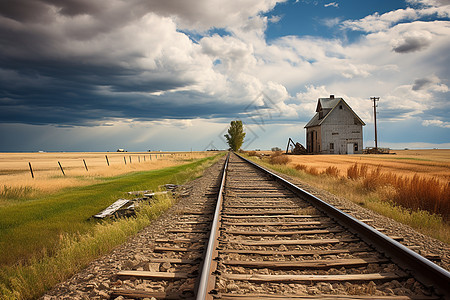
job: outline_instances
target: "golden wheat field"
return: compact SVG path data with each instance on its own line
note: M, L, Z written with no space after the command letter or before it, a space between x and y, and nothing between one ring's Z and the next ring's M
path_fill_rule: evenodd
M290 160L289 165L294 166L299 164L307 166L309 168L316 168L318 172L323 172L327 167L334 166L339 169L340 175L345 176L349 167L356 163L359 165L367 165L369 169L374 169L380 166L383 173L394 173L399 176L411 177L416 174L422 177L435 177L444 182L450 181L450 149L438 149L436 150L391 150L391 153L397 154L369 155L289 155Z
M206 157L217 154L213 152L125 152L116 152L94 153L90 152L82 153L61 153L0 153L0 189L25 187L44 192L54 192L66 187L80 186L95 183L99 178L114 176L131 172L158 169L178 165L184 163L188 160ZM28 164L31 163L32 168L34 175L33 179ZM61 164L65 175L63 175L58 162ZM106 157L107 155L109 167L107 163Z

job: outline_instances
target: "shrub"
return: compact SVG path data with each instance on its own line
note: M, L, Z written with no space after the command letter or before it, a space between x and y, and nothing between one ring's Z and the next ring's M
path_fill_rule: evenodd
M284 154L280 151L275 151L277 152L272 153L269 158L269 162L272 164L278 164L285 165L291 161L291 159L286 155L282 155Z
M388 184L387 183L381 173L381 166L379 166L375 169L370 171L371 172L366 172L363 178L362 179L362 185L365 190L369 191L373 191L380 186L384 185Z
M298 164L293 167L297 170L301 170L305 171L307 170L307 166L302 164Z
M312 175L316 176L320 174L317 168L313 167L311 167L306 171Z
M334 177L339 177L339 173L340 175L338 168L334 166L329 166L331 167L327 167L323 173L323 174Z
M425 178L415 175L411 178L397 178L395 185L397 191L392 200L398 204L414 210L425 210L433 213L442 215L445 221L450 220L450 183L443 183L436 178Z
M249 156L258 156L257 152L255 151L249 151L245 153Z
M353 180L357 180L359 178L364 178L366 177L368 168L367 165L361 165L360 168L356 162L355 164L347 169L347 177Z

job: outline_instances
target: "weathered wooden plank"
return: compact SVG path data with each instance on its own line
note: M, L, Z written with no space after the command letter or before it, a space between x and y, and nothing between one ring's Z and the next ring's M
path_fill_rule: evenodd
M222 216L222 217L227 218L242 219L255 218L318 218L322 216L320 215L260 215L262 216L257 215L253 215L251 216L247 215L241 216L243 215L231 215L224 213Z
M295 261L249 261L227 260L221 262L226 265L240 266L252 268L260 268L283 269L324 269L344 267L358 267L365 266L372 263L385 263L389 261L385 258L366 258L362 259L332 259L334 260L326 259L311 260Z
M238 294L231 294L225 293L223 294L219 294L217 298L224 300L252 300L256 299L267 300L293 299L312 300L320 299L331 300L335 299L338 300L358 300L377 299L384 300L382 299L403 300L436 300L441 298L430 296L411 297L407 296L387 296L361 295L329 295L325 294L317 295L277 295L271 294L249 293L244 294L246 295Z
M284 209L286 210L280 209L276 209L276 207L271 207L275 209L266 209L263 211L240 210L233 210L225 208L223 210L224 213L232 215L264 215L281 214L279 215L288 214L294 214L299 211L299 208L289 209Z
M263 188L255 187L226 187L227 192L229 190L234 192L241 191L248 191L261 192L280 191L280 188L274 187L267 187Z
M226 209L295 209L297 210L300 209L296 206L292 205L283 205L277 204L279 205L274 204L276 205L228 205L223 207Z
M238 239L236 240L229 240L226 242L231 243L252 246L262 246L285 245L317 245L330 244L334 244L342 242L354 242L359 240L357 239L316 239L294 240L261 240L263 241L245 240Z
M153 191L151 190L144 190L142 191L133 191L127 192L127 194L132 195L138 196L139 195L147 193L151 193Z
M219 250L219 253L234 253L246 255L256 254L257 255L291 255L296 256L319 255L329 255L336 254L351 253L364 252L371 251L371 249L367 247L368 248L355 248L347 249L325 250L289 250L285 251L277 250L254 250L244 249L240 250L238 249L227 249Z
M244 210L238 211L234 211L226 209L225 210L224 208L223 213L227 215L245 215L250 217L256 215L291 215L291 214L295 215L295 213L299 211L299 209L283 210L274 210L254 211L242 211Z
M201 238L190 238L192 239L187 238L169 239L164 238L156 239L155 242L164 243L194 243L205 240L207 238L203 238L203 237Z
M236 193L235 196L241 198L296 198L296 196L294 194L290 193L244 193L246 194L240 193Z
M145 192L144 197L153 198L155 196L168 194L168 191L160 191L162 192L158 192L146 193Z
M180 279L185 279L189 277L189 274L180 272L176 273L166 272L160 272L142 271L128 270L124 270L117 273L117 276L122 277L134 277L138 278L155 279L168 279L166 280L173 279L173 280Z
M203 224L207 224L210 222L206 221L199 221L195 220L197 221L183 221L177 222L174 224L183 225L190 225Z
M93 216L95 218L104 218L113 215L113 214L127 205L130 204L130 200L124 199L119 199L99 213Z
M326 225L324 226L334 223L330 221L319 221L297 222L246 222L233 222L225 221L221 224L225 225L238 226L286 226L299 227L303 226L320 225Z
M408 277L405 273L399 272L397 273L380 273L358 274L332 275L286 275L282 274L274 275L252 274L222 274L221 277L225 279L232 280L243 280L255 282L292 282L304 283L317 282L341 282L364 281L379 281L396 280Z
M241 235L262 236L283 236L296 235L301 234L299 235L312 234L325 234L342 232L344 230L342 229L313 229L311 230L307 230L285 231L261 231L239 230L227 230L224 232L231 234Z

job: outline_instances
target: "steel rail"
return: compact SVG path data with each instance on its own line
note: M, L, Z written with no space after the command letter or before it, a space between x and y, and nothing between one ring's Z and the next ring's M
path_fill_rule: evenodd
M339 223L376 249L382 252L405 270L408 271L423 284L429 288L433 288L438 295L443 296L447 299L450 299L450 272L442 268L403 245L357 219L352 216L345 213L304 190L261 166L235 153L236 155L265 173L275 180L281 183L300 197L307 200L317 208L336 220Z
M196 296L196 300L203 300L207 298L207 297L212 298L212 295L208 295L208 285L214 284L214 282L210 282L211 280L210 276L212 271L211 269L213 257L215 250L216 245L219 226L218 226L223 197L223 192L228 164L230 155L230 152L229 152L225 162L224 167L222 171L222 177L218 197L215 210L214 218L212 223L208 245L204 259L200 278Z

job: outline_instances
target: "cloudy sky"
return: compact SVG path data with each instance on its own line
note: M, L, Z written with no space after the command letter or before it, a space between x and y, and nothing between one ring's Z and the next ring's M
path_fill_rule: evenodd
M118 148L130 150L201 150L226 147L223 137L230 120L243 119L247 133L245 149L284 147L289 137L304 144L305 134L304 126L314 114L317 99L332 94L343 98L367 124L364 129L364 146L374 146L372 96L378 96L379 146L395 148L450 148L450 0L338 0L334 1L310 0L183 0L1 0L0 5L0 151L113 151Z

